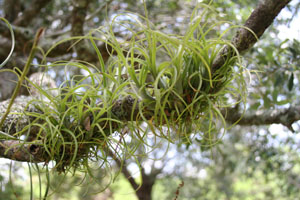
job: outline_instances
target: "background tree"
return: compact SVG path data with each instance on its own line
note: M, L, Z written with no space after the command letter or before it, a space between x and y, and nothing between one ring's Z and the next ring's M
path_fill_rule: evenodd
M248 50L244 57L244 66L256 74L251 75L252 81L248 87L249 93L246 104L242 105L237 104L222 110L228 124L235 123L244 126L257 126L242 129L238 126L223 137L219 145L210 149L210 145L203 138L192 135L192 144L179 146L176 150L178 154L186 157L186 163L191 163L196 166L195 173L206 172L206 178L194 177L185 172L185 164L178 161L176 167L168 171L165 164L159 167L146 159L150 155L143 145L138 145L133 154L135 159L126 159L127 155L119 152L115 146L111 146L113 151L108 153L111 163L116 163L131 185L140 199L151 199L152 187L165 186L171 182L175 182L166 199L174 197L178 186L181 182L174 178L174 174L185 180L179 194L181 198L196 199L204 195L208 199L223 199L243 198L254 195L252 190L240 190L243 181L254 181L256 177L264 177L265 181L253 183L266 186L260 192L265 196L256 198L274 198L274 193L279 195L283 198L292 198L299 187L299 178L297 174L297 137L289 133L298 131L299 109L297 105L298 83L298 74L297 69L299 53L299 43L296 39L292 41L283 41L276 37L278 25L285 23L297 15L297 9L300 3L287 1L264 1L259 4L253 1L233 2L214 1L210 6L216 8L219 13L217 20L230 20L233 24L244 25L252 30L259 39L269 26L268 32L261 38L257 47L250 49L257 40L252 33L244 28L229 30L229 38L239 52L243 53ZM47 27L43 38L39 41L39 46L46 51L55 43L65 38L86 35L90 29L106 24L106 19L110 20L119 13L127 10L144 15L144 4L134 1L109 1L105 2L93 1L41 1L37 0L32 2L12 1L1 1L2 8L0 12L12 25L16 38L16 46L13 55L4 68L11 69L16 66L21 70L25 64L35 33L41 27ZM197 2L188 3L184 1L146 1L149 19L161 32L184 34L188 24L190 15ZM99 59L91 46L84 41L78 42L72 47L74 40L69 40L59 45L47 55L47 62L52 63L58 60L83 60L99 67ZM15 146L16 142L4 137L1 142L0 150L2 157L7 157L15 160L30 161L30 157L26 153L15 155L16 149L27 150L34 156L34 161L49 161L39 146L30 143L23 146ZM11 97L16 83L18 79L16 73L7 70L0 73L1 100L5 100ZM5 23L0 23L1 41L0 60L5 60L11 48L11 37ZM227 47L223 49L213 61L210 66L213 73L219 70L225 60L235 55L231 48ZM112 57L118 57L114 47L104 42L96 43L104 62L109 63L113 62ZM68 96L70 91L65 82L63 68L49 68L48 73L54 76L58 86L64 82L65 92L61 91L61 98ZM123 99L120 104L113 104L114 113L121 120L129 120L131 117L116 114L116 110L121 110L133 107L128 98ZM27 75L40 71L45 58L39 51L33 59L33 64ZM128 166L137 159L140 164L142 185L134 178ZM283 129L287 136L283 138L278 133L270 130L267 126L275 123L284 125L288 129ZM133 38L120 26L113 29L114 34L125 41ZM274 25L269 27L277 15L285 6L291 14L291 18L276 20ZM84 75L79 66L68 70L68 75L80 81ZM228 24L215 28L208 34L217 35L227 28ZM89 130L91 116L83 118L83 128ZM216 23L216 18L207 15L203 23L212 24ZM121 137L117 137L117 148L123 136L133 131L121 132ZM28 89L24 86L19 93L28 95ZM1 127L1 131L13 135L13 132ZM169 157L163 157L160 161L168 164ZM199 186L200 190L192 190L191 184ZM177 140L181 143L191 138L185 137ZM41 111L34 106L31 111L40 113ZM68 100L73 102L73 96L69 96ZM2 106L7 104L10 100L2 102ZM284 193L278 192L279 188L283 188ZM145 170L150 164L151 170ZM270 182L274 182L275 186L270 186ZM85 106L89 112L91 107ZM157 199L159 194L153 194ZM161 148L166 145L163 141ZM27 98L23 107L27 105ZM191 154L186 155L185 150ZM66 106L72 105L65 102ZM86 105L82 100L81 104Z

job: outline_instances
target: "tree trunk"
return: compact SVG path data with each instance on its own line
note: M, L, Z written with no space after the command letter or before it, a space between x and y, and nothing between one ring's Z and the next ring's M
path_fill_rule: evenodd
M154 183L149 176L147 180L143 179L144 182L143 183L140 188L136 191L136 194L139 200L151 200L152 198L152 190Z
M146 174L144 168L142 168L141 171L142 180L142 184L138 190L137 189L136 194L139 200L151 200L152 198L152 190L154 183L155 183L157 174L155 173Z

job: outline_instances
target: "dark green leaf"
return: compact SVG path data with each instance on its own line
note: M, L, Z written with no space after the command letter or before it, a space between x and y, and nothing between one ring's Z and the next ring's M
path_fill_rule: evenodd
M293 88L294 84L294 75L292 72L289 78L288 85L288 89L290 92Z

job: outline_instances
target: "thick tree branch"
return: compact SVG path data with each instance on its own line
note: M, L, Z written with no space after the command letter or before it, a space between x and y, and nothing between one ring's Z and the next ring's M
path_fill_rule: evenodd
M23 130L27 126L35 120L35 118L26 114L26 112L33 113L42 113L36 106L35 97L27 96L19 96L15 101L11 109L12 111L6 118L3 125L0 129L0 131L10 135L14 135L19 132ZM110 111L116 119L123 121L127 121L131 119L131 112L133 108L133 115L135 122L139 115L138 108L138 104L134 105L135 101L131 96L128 96L123 99L114 102L112 107ZM33 138L39 133L39 128L31 126L28 131L24 133L27 138ZM0 119L6 110L10 100L0 102ZM107 117L107 113L103 113L103 118ZM145 114L145 118L146 117L150 118L151 115ZM111 127L107 126L103 129L108 129ZM0 158L4 156L3 154L0 154ZM7 158L13 153L5 156ZM116 129L119 127L115 125ZM17 158L11 158L16 160ZM26 160L29 162L31 160ZM20 137L20 135L17 136ZM40 148L43 149L43 147Z
M7 158L11 160L14 160L24 162L31 162L35 163L42 162L46 162L48 158L44 152L43 148L42 147L42 142L40 145L34 144L25 144L21 142L14 140L6 140L4 141L0 141L0 157Z
M300 106L290 106L292 107L281 109L276 109L270 110L258 111L255 113L246 113L243 115L240 113L235 109L231 109L227 111L226 116L226 120L230 123L235 123L237 120L239 125L264 125L277 124L281 124L288 127L288 128L292 130L291 127L292 124L297 121L300 120Z
M257 112L252 114L251 113L247 113L243 115L239 113L236 109L231 109L227 110L225 118L227 122L231 123L235 123L237 120L239 125L268 125L276 123L284 125L290 128L292 124L300 119L300 106L292 106L289 108L281 109L277 109ZM13 109L14 109L14 113L12 113L8 116L4 125L0 130L6 133L12 135L17 132L20 131L34 119L25 115L23 110L27 106L27 111L32 112L41 112L36 109L32 103L28 105L33 99L30 97L21 96L21 97L17 99ZM123 112L121 111L131 110L133 107L133 103L134 99L129 96L123 100L116 101L112 109L112 113L113 111L115 117L121 120L125 121L130 119L131 112ZM0 157L10 158L9 156L12 156L13 154L4 155L3 152L12 146L7 145L7 146L2 147L2 152L0 152ZM7 101L0 102L0 113L4 113L2 112L5 111L7 105ZM126 177L131 177L129 172L128 172L125 167L122 171ZM119 167L125 165L120 162L118 162L113 154L111 155L117 163ZM31 135L35 135L38 129L32 128L30 132ZM45 157L38 154L37 156L39 161L43 161L41 159ZM138 188L138 184L132 183L133 188ZM138 117L138 108L136 107L135 117ZM11 159L17 160L22 157L11 157ZM43 148L41 146L40 149L42 151ZM24 161L23 157L20 161ZM118 109L121 112L117 112Z
M261 2L251 14L244 25L247 28L240 28L232 40L233 44L240 53L242 53L252 47L263 34L265 31L272 23L276 17L280 12L291 0L265 0ZM213 63L212 68L212 73L216 72L220 67L222 67L228 57L235 56L231 48L227 46L221 52L217 57ZM254 36L249 30L245 29L248 28L254 32L256 36Z
M4 124L0 129L2 131L8 134L12 135L17 132L22 130L26 126L34 119L28 116L24 112L26 107L27 112L41 113L35 106L34 103L34 98L29 96L19 96L15 101L15 103L11 109L13 112L8 115ZM135 122L139 118L138 103L135 106L135 100L132 96L128 96L123 99L118 100L114 102L112 107L110 111L116 119L123 121L129 121L132 115ZM0 102L0 118L6 110L8 104L10 100ZM152 115L151 113L144 113L144 118L150 119ZM102 117L106 117L105 113ZM133 111L133 116L132 114Z

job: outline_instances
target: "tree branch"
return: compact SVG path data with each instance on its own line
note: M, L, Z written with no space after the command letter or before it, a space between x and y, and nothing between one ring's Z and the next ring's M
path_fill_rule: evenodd
M291 125L295 122L299 120L300 120L300 106L290 106L292 107L281 109L276 109L270 110L258 111L255 113L246 113L243 115L240 113L235 109L231 109L227 110L226 117L226 121L230 123L235 123L237 120L239 125L268 125L276 123L277 124L281 124L287 127L291 130Z
M0 141L0 157L7 158L11 160L14 160L24 162L30 162L35 163L42 162L46 162L48 159L42 147L42 143L38 146L37 143L33 144L24 144L24 142L22 142L14 140L6 140L4 141Z
M244 25L245 28L240 28L232 40L233 44L240 53L242 53L252 47L263 34L265 31L272 23L276 17L280 12L291 0L264 0L264 1L259 3L259 4L256 8L251 14ZM222 67L225 62L230 56L235 56L231 47L227 46L220 53L214 61L212 67L212 73L216 72L220 67ZM249 30L245 29L248 28L255 33L256 37Z

